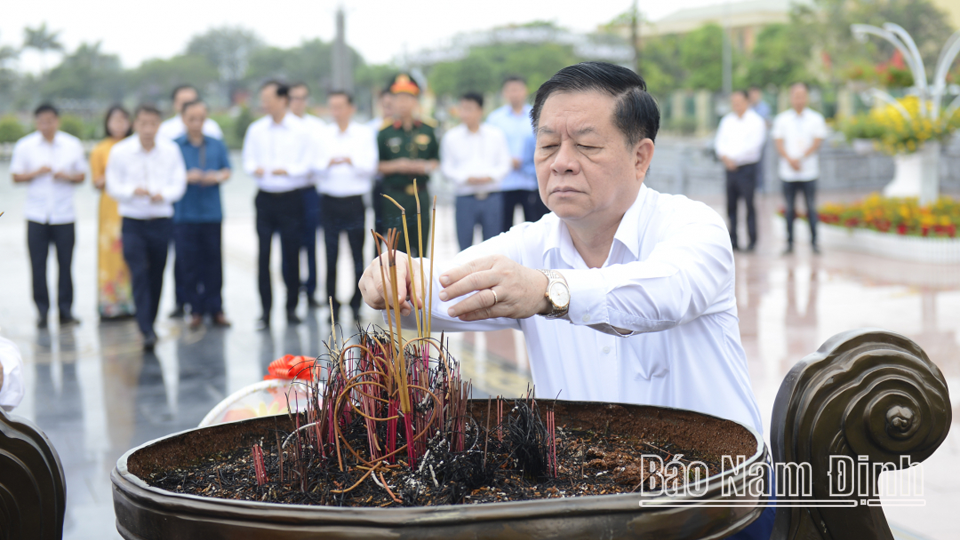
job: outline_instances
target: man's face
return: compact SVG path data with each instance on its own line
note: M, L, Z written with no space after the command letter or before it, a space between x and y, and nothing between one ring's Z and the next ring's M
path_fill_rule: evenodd
M183 105L198 99L198 93L192 88L183 88L178 91L174 97L173 105L175 114L181 114Z
M152 142L155 138L161 122L159 115L145 111L141 111L136 116L134 124L134 128L142 142Z
M635 200L653 152L652 141L645 139L628 148L624 136L614 123L613 115L615 101L613 97L594 91L570 93L554 93L548 97L541 110L534 156L540 195L546 206L565 222L601 223L620 218Z
M418 103L418 98L411 94L405 92L394 94L394 111L396 116L403 117L410 117L414 112Z
M60 124L59 117L51 111L45 111L35 117L36 129L47 139L52 139L59 128Z
M519 107L525 103L528 95L527 85L520 81L510 81L505 84L502 89L502 94L505 100L513 107Z
M288 105L287 100L278 96L276 92L277 90L276 85L269 85L260 90L260 103L265 112L270 115L279 115L285 113Z
M748 101L741 92L736 92L731 95L731 106L733 111L739 116L744 114L749 107L749 103Z
M798 84L791 87L790 96L791 107L797 110L802 110L807 106L809 99L808 92L805 86Z
M201 103L192 106L183 112L183 121L186 127L188 134L193 137L202 136L203 130L203 125L207 117L207 106Z
M458 111L459 116L462 122L472 129L479 125L482 118L483 110L476 101L464 99L459 102Z
M302 116L306 113L309 97L309 91L307 87L301 86L291 87L289 91L290 103L290 111L298 116Z
M754 105L760 102L762 98L762 92L757 88L753 88L749 90L749 102Z
M354 108L347 98L347 97L341 94L336 94L328 97L328 108L331 115L338 124L349 122L354 113Z

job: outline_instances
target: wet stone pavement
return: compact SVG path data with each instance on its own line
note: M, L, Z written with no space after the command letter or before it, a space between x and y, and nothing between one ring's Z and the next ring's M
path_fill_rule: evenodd
M194 427L224 396L261 379L270 361L286 353L318 355L330 335L329 309L309 310L301 300L302 326L287 327L282 316L282 294L275 294L274 325L269 332L255 332L254 325L260 310L256 282L256 239L254 229L253 182L241 172L224 187L224 308L234 324L229 330L206 327L192 332L183 321L166 318L173 307L172 265L168 264L155 354L143 354L134 321L99 324L96 313L96 219L98 194L87 184L77 190L77 239L74 260L75 314L82 324L60 330L53 311L49 330L36 330L22 207L25 190L12 186L5 162L0 167L0 248L0 333L16 342L23 354L27 394L15 414L33 420L47 433L60 454L67 479L67 511L64 537L69 540L102 540L116 537L109 475L119 457L129 449L155 438ZM742 339L749 363L752 383L768 430L773 401L783 377L793 364L838 332L861 327L879 327L905 334L919 343L942 370L952 391L954 425L950 435L934 456L925 462L924 507L885 508L889 520L901 531L912 531L935 540L953 540L957 529L952 519L960 503L960 316L960 267L911 264L828 250L819 258L801 244L793 256L781 258L782 241L774 226L774 212L781 204L779 195L759 199L761 241L756 253L737 256L738 299ZM451 342L454 355L462 361L464 376L473 380L477 396L520 394L530 381L522 336L513 330L494 333L453 335ZM451 205L438 208L437 247L440 258L454 253L456 244ZM341 248L339 298L345 302L352 292L350 265ZM274 245L274 291L284 290L279 277L279 245ZM364 307L362 322L379 322L380 316ZM720 210L722 200L710 195L703 200ZM54 285L57 267L51 262L48 282ZM318 252L318 268L325 268L322 245ZM837 194L834 198L849 198L864 194ZM345 324L353 324L344 308Z

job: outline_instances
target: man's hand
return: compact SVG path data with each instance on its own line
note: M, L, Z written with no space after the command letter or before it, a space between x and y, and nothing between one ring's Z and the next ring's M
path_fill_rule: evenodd
M50 173L53 169L49 166L42 166L33 173L33 177L35 178L42 175Z
M272 171L271 174L275 176L286 176L289 174L288 173L285 169L281 168L277 168Z
M735 170L737 167L736 163L731 159L725 156L722 156L721 159L726 169L726 170L731 171Z
M493 182L493 179L490 177L471 177L467 179L467 183L474 185L485 184Z
M200 182L204 179L205 175L204 171L194 168L189 170L188 170L186 178L187 178L188 183L196 183Z
M150 192L146 189L141 187L139 187L135 189L133 194L136 196L150 196Z
M253 175L256 177L260 177L264 176L265 172L263 168L259 167L254 171Z
M106 180L105 177L100 177L96 178L93 178L92 182L94 187L99 190L103 190L105 188L105 184Z
M475 260L447 272L440 276L440 283L444 288L438 295L442 301L452 300L476 291L478 292L452 306L448 311L449 316L465 321L471 321L502 317L521 319L551 311L545 294L549 280L545 275L537 270L525 267L506 257L499 255L494 255Z
M517 158L512 158L512 167L514 170L518 170L522 167L522 163L521 159Z
M802 166L801 160L793 158L789 158L788 162L791 168L796 171L800 171Z
M371 307L379 310L386 309L387 305L386 299L389 298L391 303L394 296L390 288L391 278L387 255L383 254L372 262L365 270L358 285L365 302ZM396 257L397 285L397 294L400 300L401 315L408 315L413 309L412 301L409 297L410 285L409 266L408 257L405 253L397 252ZM424 304L419 278L415 285L417 292L417 307L421 308ZM419 267L418 260L413 261L414 272L419 276ZM381 260L383 268L383 274L381 274Z
M162 195L158 193L150 196L150 198L151 202L156 203L160 203L164 200Z

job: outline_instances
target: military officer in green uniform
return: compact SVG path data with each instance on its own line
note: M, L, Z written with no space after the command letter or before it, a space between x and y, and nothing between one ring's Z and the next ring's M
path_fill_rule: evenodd
M383 176L383 193L393 198L405 209L410 241L411 256L420 256L417 229L417 209L414 184L416 178L420 201L424 251L428 252L432 201L427 190L427 182L432 171L438 166L439 148L432 121L415 118L414 113L418 104L420 91L419 85L408 74L398 74L389 88L394 97L394 118L385 123L378 135L379 159L379 171ZM382 234L394 226L400 234L398 249L406 252L406 245L403 236L403 224L400 209L388 200L380 202L383 213Z

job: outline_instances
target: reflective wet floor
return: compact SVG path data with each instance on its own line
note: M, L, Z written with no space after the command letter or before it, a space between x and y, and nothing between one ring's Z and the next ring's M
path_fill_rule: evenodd
M208 411L228 394L261 379L269 362L285 353L317 355L330 335L329 310L300 308L303 325L285 327L279 298L270 332L256 332L253 325L260 314L256 282L256 240L253 223L253 183L241 174L224 187L226 221L224 225L225 310L234 323L232 328L190 330L183 321L166 318L173 306L169 264L158 328L160 341L154 354L143 354L133 321L99 324L96 315L96 227L97 195L88 185L78 190L77 246L74 258L75 312L82 324L60 330L52 316L50 330L36 330L22 212L23 190L10 185L5 163L0 166L0 252L0 333L19 344L25 363L27 396L15 413L33 420L47 433L60 454L66 474L68 499L65 539L99 540L116 538L109 475L122 452L149 440L196 426ZM956 539L954 515L960 504L960 431L956 430L960 409L960 267L911 264L826 249L821 257L811 254L807 245L798 245L795 255L781 257L782 241L774 226L774 211L781 205L779 196L773 195L760 198L761 239L757 253L737 255L737 276L742 340L748 357L752 383L767 425L779 384L791 366L837 332L863 327L879 327L905 334L922 346L943 372L953 393L954 429L942 446L924 465L924 506L885 508L889 520L900 528L940 540ZM491 394L517 395L529 385L529 372L521 334L511 331L453 336L451 346L480 397ZM445 204L438 210L437 247L440 258L454 253L456 243L451 206ZM344 258L339 264L341 279L338 295L345 302L351 293L349 262ZM278 259L273 266L276 291L282 291ZM379 315L364 309L363 322L379 321ZM821 199L854 197L859 194L823 194ZM723 200L707 197L705 201L719 209ZM49 281L54 284L56 265L51 264ZM318 268L324 268L322 249L318 255Z

